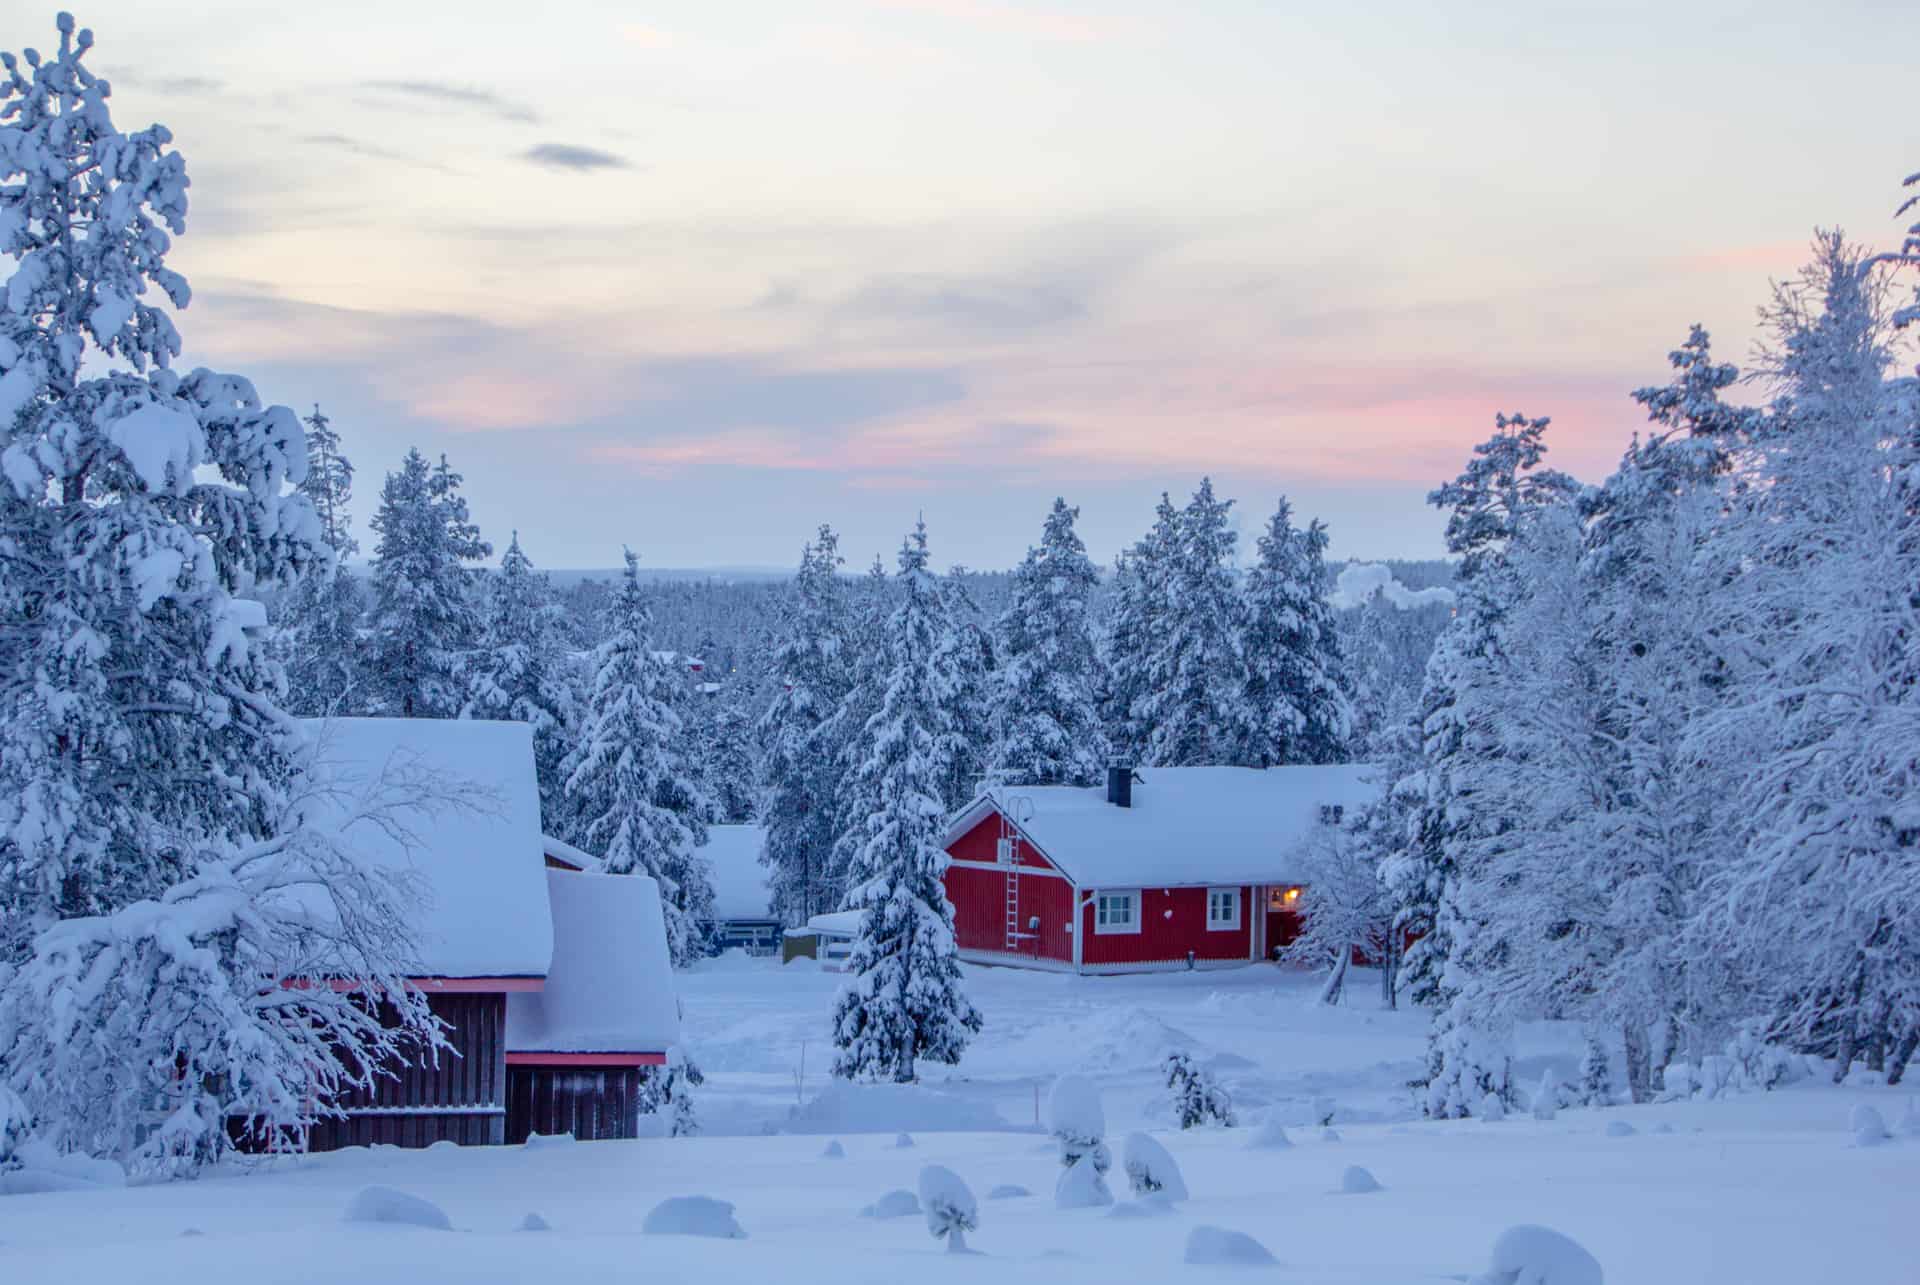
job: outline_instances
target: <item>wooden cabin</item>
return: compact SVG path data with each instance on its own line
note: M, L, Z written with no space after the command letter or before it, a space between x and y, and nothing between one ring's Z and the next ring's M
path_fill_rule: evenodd
M1311 895L1295 856L1315 828L1376 797L1372 768L1362 765L1261 768L1216 767L1114 769L1105 788L1006 787L983 794L954 816L944 838L950 861L944 885L955 910L956 936L963 957L979 962L1089 973L1111 973L1235 965L1268 959L1298 933L1302 898Z
M643 877L572 874L550 856L555 845L542 836L531 729L525 724L471 720L335 719L310 723L317 745L311 823L336 828L338 840L370 861L409 871L419 878L423 899L410 910L418 969L408 982L425 993L452 1049L389 1067L371 1092L351 1091L312 1125L305 1143L310 1151L378 1143L420 1148L442 1140L471 1145L505 1143L522 1122L509 1111L516 1031L558 972L564 994L559 1003L574 1031L590 1028L601 1011L607 1028L634 1044L628 987L645 987L652 1014L665 1002L675 1020L644 1027L646 1047L612 1049L635 1067L638 1053L664 1062L677 1035L677 1006L665 960L665 930L657 890ZM618 1075L575 1088L575 1117L629 1117L632 1094ZM555 900L553 879L591 880L603 889L604 914L587 914L564 889ZM368 803L434 795L424 806L389 808L385 825L365 817ZM656 946L661 967L632 973L632 959L646 941ZM616 930L608 917L630 916ZM597 1129L591 1136L633 1136Z

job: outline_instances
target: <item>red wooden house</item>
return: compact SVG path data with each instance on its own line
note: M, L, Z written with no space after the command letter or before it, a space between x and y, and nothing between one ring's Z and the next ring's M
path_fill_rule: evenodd
M1377 796L1368 766L1209 767L1112 770L1106 788L1006 787L985 793L952 818L944 841L951 861L945 878L962 957L978 962L1093 973L1236 965L1269 958L1297 932L1300 900L1309 894L1295 856L1312 829Z
M471 720L335 719L310 723L316 742L309 820L369 863L402 868L415 875L421 900L407 909L418 971L408 982L425 993L452 1049L385 1068L372 1091L352 1091L312 1124L305 1143L310 1151L381 1142L418 1148L444 1139L464 1144L497 1144L532 1127L515 1113L509 1083L521 1065L546 1065L564 1053L620 1057L623 1070L664 1061L677 1035L677 1013L657 892L646 878L570 873L542 837L531 731L525 724ZM634 1136L622 1077L570 1082L585 1105L570 1110L595 1126L583 1136ZM542 1040L541 1014L559 1011L577 1049ZM595 896L568 896L575 885L557 880L590 880ZM538 1003L549 986L556 988L551 1009ZM449 784L466 793L457 802L446 799ZM526 1064L522 1051L548 1059Z

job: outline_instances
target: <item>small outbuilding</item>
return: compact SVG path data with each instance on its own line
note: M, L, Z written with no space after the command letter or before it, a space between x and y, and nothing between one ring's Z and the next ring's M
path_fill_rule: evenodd
M698 851L708 861L714 894L711 936L717 949L739 948L756 955L769 955L778 952L782 938L782 921L771 913L772 892L766 866L759 861L765 840L764 828L755 824L725 824L708 826L708 843Z
M1226 966L1267 959L1297 935L1303 899L1311 895L1297 857L1316 826L1339 822L1346 811L1378 797L1372 769L1365 765L1258 768L1219 767L1113 769L1105 788L1009 787L985 792L952 818L944 838L950 862L945 878L962 956L980 962L1090 973Z

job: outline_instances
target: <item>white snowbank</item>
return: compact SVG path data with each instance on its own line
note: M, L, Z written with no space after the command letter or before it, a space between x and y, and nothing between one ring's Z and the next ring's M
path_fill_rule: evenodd
M1108 1210L1107 1217L1125 1220L1134 1220L1168 1216L1175 1212L1173 1204L1156 1193L1137 1200L1119 1201Z
M1114 1197L1090 1155L1085 1155L1063 1170L1056 1184L1055 1205L1059 1210L1102 1207L1114 1204Z
M1603 1273L1599 1263L1581 1246L1561 1233L1536 1225L1519 1225L1506 1230L1494 1243L1489 1271L1475 1280L1474 1285L1604 1285Z
M61 1153L44 1140L30 1139L13 1147L8 1168L0 1169L0 1195L21 1195L65 1191L83 1191L126 1186L125 1168L110 1159L98 1159L75 1153Z
M1269 1113L1254 1130L1246 1145L1251 1149L1268 1149L1272 1150L1289 1149L1293 1144L1281 1120L1279 1112L1275 1111Z
M1242 1232L1210 1225L1193 1227L1186 1244L1184 1259L1187 1264L1253 1266L1273 1265L1278 1261L1259 1241Z
M1874 1107L1864 1102L1853 1106L1850 1116L1849 1127L1857 1146L1875 1146L1888 1140L1891 1135L1880 1112Z
M548 1135L543 1135L531 1132L522 1145L525 1149L536 1150L567 1146L576 1144L576 1138L571 1132Z
M361 1189L349 1202L345 1214L345 1221L416 1226L436 1230L453 1230L447 1214L437 1205L421 1197L386 1186L372 1185Z
M916 1215L922 1211L920 1201L914 1192L903 1189L895 1189L885 1193L878 1199L861 1210L861 1216L876 1219L888 1219Z
M1122 1145L1122 1161L1131 1189L1136 1196L1157 1195L1166 1202L1188 1200L1188 1191L1179 1167L1170 1153L1160 1142L1144 1132L1129 1133Z
M804 1105L791 1111L782 1131L792 1134L859 1134L913 1132L1006 1131L1012 1127L989 1104L961 1098L913 1084L858 1084L838 1080Z
M1609 1137L1623 1137L1634 1136L1637 1132L1633 1126L1626 1121L1616 1119L1606 1124L1605 1135Z
M676 1196L660 1201L647 1215L642 1226L642 1233L650 1235L675 1235L725 1239L744 1239L746 1234L734 1217L734 1207L732 1203L703 1196Z
M988 1200L997 1200L1029 1197L1033 1194L1028 1188L1015 1184L999 1184L990 1189L987 1196Z
M1340 1191L1345 1194L1366 1194L1381 1191L1381 1186L1369 1170L1361 1166L1353 1165L1346 1168L1342 1175Z

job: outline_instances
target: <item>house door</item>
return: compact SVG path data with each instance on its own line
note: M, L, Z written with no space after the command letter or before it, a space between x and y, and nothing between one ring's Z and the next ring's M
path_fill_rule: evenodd
M1268 958L1275 958L1299 936L1301 930L1299 904L1303 889L1296 885L1270 885L1266 887L1265 941Z

